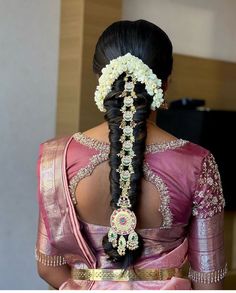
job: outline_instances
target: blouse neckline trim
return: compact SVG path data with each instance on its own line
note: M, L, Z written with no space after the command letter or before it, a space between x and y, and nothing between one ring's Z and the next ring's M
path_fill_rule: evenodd
M104 151L109 153L110 147L110 143L108 142L101 141L93 137L91 137L81 132L78 132L72 135L75 140L83 145L87 146L90 148L96 149L96 150L104 152ZM145 153L147 154L148 153L163 152L168 150L172 150L183 146L187 143L189 142L189 141L182 139L176 138L178 139L167 141L168 142L156 143L146 144L146 149Z

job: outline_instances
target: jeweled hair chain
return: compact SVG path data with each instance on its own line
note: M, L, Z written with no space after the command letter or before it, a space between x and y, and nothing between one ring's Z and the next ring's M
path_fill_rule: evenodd
M134 105L134 101L137 97L134 90L136 81L131 75L126 75L125 80L124 90L120 96L123 98L123 105L120 110L123 114L121 123L119 127L122 129L122 134L119 141L122 143L121 151L117 155L121 161L120 165L116 171L120 174L120 183L121 193L117 205L119 208L113 211L110 220L111 227L108 233L108 241L112 243L113 248L117 248L118 255L125 255L126 249L133 250L137 249L139 245L138 242L138 236L135 231L137 220L135 214L130 210L131 206L129 195L131 176L134 172L132 162L135 155L133 148L135 142L134 131L136 124L133 119L136 109ZM124 235L128 235L128 239L125 239Z

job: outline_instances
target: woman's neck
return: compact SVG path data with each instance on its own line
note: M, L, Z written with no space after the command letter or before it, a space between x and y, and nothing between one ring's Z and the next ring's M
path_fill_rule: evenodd
M157 115L156 111L151 111L151 112L147 121L150 121L155 123L156 125L156 115Z

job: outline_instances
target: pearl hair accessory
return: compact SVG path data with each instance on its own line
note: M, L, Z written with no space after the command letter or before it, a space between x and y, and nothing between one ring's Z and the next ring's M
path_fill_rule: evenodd
M110 61L102 70L102 74L99 79L99 84L96 88L95 95L94 99L96 104L100 111L106 112L103 104L105 98L110 91L114 82L122 73L126 72L127 75L131 75L135 81L145 84L145 88L148 94L154 98L151 105L151 109L154 110L157 108L159 108L164 101L163 96L163 91L161 88L162 82L153 72L151 68L145 64L144 64L142 60L134 56L129 53L126 54Z

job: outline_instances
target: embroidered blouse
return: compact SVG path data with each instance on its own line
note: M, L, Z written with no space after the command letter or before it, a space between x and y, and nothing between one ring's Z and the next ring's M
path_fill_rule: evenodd
M188 256L190 265L189 278L195 282L208 283L219 282L225 275L227 270L224 253L223 232L223 218L224 200L219 171L213 155L207 150L193 143L181 139L177 139L167 143L146 145L145 158L143 167L144 173L144 178L155 186L160 194L160 210L163 219L161 228L156 231L157 238L154 246L162 245L170 250L178 246L187 236L188 242ZM102 142L78 132L74 134L68 148L66 160L68 184L72 201L76 205L75 189L80 180L90 175L97 166L108 159L109 153L109 143ZM62 255L50 243L41 215L39 221L38 240L36 246L36 259L46 265L62 265L71 261L68 256ZM97 234L90 233L95 227L91 225L86 231L92 243L96 243ZM155 228L149 231L154 233ZM167 250L163 249L163 253Z

